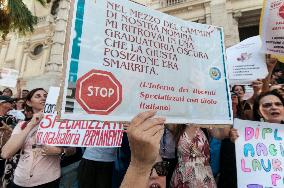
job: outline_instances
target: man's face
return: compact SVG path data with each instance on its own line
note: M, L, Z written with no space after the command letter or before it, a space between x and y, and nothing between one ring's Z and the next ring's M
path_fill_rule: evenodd
M10 90L4 90L2 95L12 97L13 94L12 93Z
M26 98L27 94L28 96L29 91L25 90L22 90L22 96L20 97L25 98Z
M0 103L0 108L3 113L2 115L6 115L8 112L9 111L13 109L13 104L9 102L2 102L4 103Z

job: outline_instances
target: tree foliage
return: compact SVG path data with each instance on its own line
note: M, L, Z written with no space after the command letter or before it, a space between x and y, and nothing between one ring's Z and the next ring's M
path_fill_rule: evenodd
M5 40L5 38L9 32L14 31L12 32L17 32L21 34L25 34L29 32L33 32L34 31L34 27L37 23L37 17L33 15L32 14L31 12L27 7L22 1L23 0L0 0L0 34ZM49 2L51 0L35 0L38 2L42 5L45 6L45 4Z

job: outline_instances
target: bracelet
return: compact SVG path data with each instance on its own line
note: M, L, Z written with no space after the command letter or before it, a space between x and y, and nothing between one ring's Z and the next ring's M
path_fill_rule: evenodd
M65 148L62 148L62 151L60 155L60 159L63 160L66 155L66 151Z

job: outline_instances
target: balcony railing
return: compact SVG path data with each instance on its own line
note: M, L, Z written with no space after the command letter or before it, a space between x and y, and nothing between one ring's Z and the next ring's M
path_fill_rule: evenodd
M175 5L183 3L189 1L187 0L161 0L160 3L162 7L174 6Z
M37 22L40 23L45 22L47 18L47 16L42 16L44 17L37 17Z

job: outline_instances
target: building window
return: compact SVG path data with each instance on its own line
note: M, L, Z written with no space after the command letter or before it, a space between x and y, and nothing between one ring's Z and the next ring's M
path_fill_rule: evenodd
M167 0L167 4L168 6L175 5L177 4L186 2L186 0Z
M31 59L35 60L39 58L43 54L44 48L45 48L43 43L37 43L33 45L30 47L29 55Z
M31 52L33 56L37 56L41 54L43 50L43 44L39 44L37 45L33 48L32 52Z

